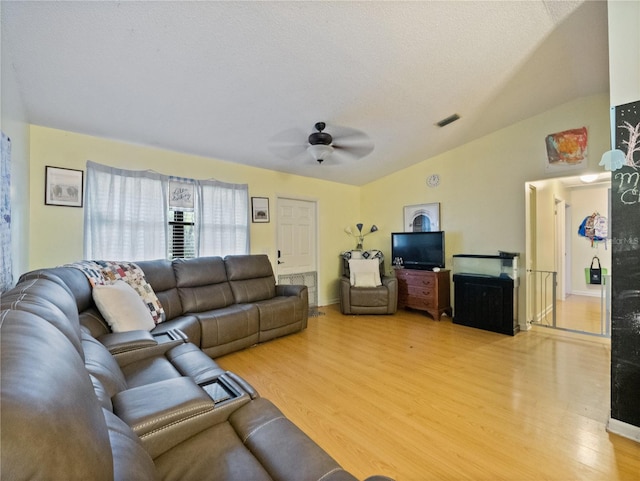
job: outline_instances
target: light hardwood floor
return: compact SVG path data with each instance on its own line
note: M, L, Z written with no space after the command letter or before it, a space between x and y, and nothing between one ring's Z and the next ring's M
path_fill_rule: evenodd
M575 295L569 295L564 301L560 300L557 301L557 326L564 328L578 330L599 334L607 331L602 325L601 312L604 307L600 297L594 297Z
M610 346L602 340L567 335L540 328L511 337L456 325L447 317L438 322L421 313L401 311L392 316L342 316L335 306L319 308L325 315L310 319L307 330L217 359L222 367L240 374L277 406L342 465L361 479L374 474L385 474L399 481L448 480L640 480L640 444L606 432L605 428L609 412Z

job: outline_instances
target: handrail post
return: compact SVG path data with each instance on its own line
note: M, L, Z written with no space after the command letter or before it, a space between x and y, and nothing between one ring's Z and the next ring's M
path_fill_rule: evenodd
M553 271L555 272L552 272L552 316L553 328L557 327L556 306L556 302L557 292L556 294L557 286L557 272Z

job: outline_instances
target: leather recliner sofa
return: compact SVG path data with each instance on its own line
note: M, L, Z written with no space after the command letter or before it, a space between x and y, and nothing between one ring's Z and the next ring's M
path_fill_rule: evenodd
M202 322L196 315L194 321L181 320L157 332L141 331L102 334L97 339L91 332L98 324L86 297L85 286L71 270L57 268L24 275L15 288L2 295L0 315L1 367L0 471L3 479L76 480L296 480L342 481L355 479L266 399L262 398L243 378L223 370L179 329L179 323ZM82 316L88 322L90 328L81 323ZM389 478L373 476L370 481Z
M280 336L300 331L306 328L308 317L308 296L307 287L302 285L277 285L270 261L266 255L240 255L224 257L207 257L188 259L142 261L137 263L157 296L165 312L165 319L151 331L156 334L179 328L190 340L212 358L218 357ZM82 270L71 267L58 267L33 271L22 276L23 280L53 275L61 280L76 299L81 324L88 328L93 337L98 338L111 332L109 326L93 301L91 285Z

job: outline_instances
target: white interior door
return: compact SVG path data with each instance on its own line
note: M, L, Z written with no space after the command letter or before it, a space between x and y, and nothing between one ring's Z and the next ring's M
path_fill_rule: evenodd
M310 272L316 272L316 202L305 200L286 198L277 198L277 205L277 245L278 252L277 265L278 275L283 275Z

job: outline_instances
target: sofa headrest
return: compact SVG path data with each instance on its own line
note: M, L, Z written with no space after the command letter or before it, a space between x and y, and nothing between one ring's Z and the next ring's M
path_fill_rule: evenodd
M173 264L177 285L179 288L190 287L198 287L221 283L227 281L227 277L224 263L221 257L201 257L189 259L174 259Z
M93 304L91 293L91 286L86 276L81 270L70 267L57 267L55 268L41 269L23 274L20 278L20 281L38 278L50 280L60 285L74 297L77 305L76 310L81 312L91 307Z
M176 281L172 261L165 259L159 259L157 260L135 262L143 271L146 279L156 293L172 289L176 287Z
M267 255L262 254L258 255L234 255L226 256L224 260L228 280L233 281L259 278L264 277L273 277L274 275L271 264Z
M270 261L266 255L237 255L225 257L225 264L231 290L236 303L249 303L273 298L276 294L276 284Z
M44 480L77 479L112 480L114 476L111 445L103 411L94 391L92 383L82 360L62 333L47 321L31 313L6 309L0 313L1 365L1 440L0 460L3 478L15 480L37 479Z
M174 271L173 262L166 259L158 259L149 261L140 261L136 263L142 270L148 283L150 284L163 308L165 316L165 320L170 320L183 314L183 309L177 288L176 275Z
M81 333L77 309L73 296L60 285L51 280L42 278L35 278L21 282L12 289L2 295L1 308L29 312L41 317L62 332L73 345L77 353L82 356L83 352L80 339Z
M219 257L201 257L189 259L174 259L173 264L179 298L184 312L199 312L226 307L234 302L233 296L227 281L226 272L223 260Z

